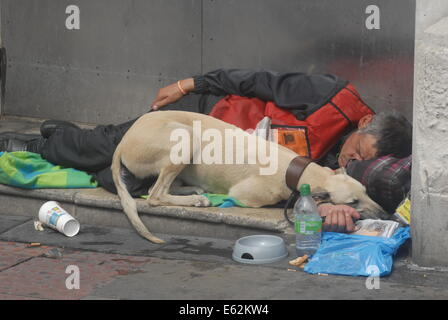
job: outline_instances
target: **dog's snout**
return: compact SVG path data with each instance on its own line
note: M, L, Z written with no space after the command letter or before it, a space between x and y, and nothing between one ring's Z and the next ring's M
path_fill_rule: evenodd
M355 209L360 213L361 217L361 219L377 219L386 220L390 219L391 215L386 212L383 208L376 203L369 199L366 201L359 201L358 204Z

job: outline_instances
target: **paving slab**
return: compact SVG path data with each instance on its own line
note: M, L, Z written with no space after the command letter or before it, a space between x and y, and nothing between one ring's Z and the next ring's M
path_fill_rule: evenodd
M22 224L27 221L31 220L31 218L23 216L1 216L0 214L0 234L21 224Z

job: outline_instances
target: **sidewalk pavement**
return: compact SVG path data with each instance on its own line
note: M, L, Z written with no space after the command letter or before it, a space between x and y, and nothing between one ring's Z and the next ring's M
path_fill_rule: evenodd
M380 290L370 290L366 288L366 278L358 277L328 276L311 275L288 265L288 261L295 257L291 244L289 258L277 263L268 265L245 265L234 262L231 258L233 241L219 239L161 235L168 242L163 245L154 245L139 237L132 229L103 227L83 225L79 234L71 239L48 228L40 232L35 230L32 219L18 216L0 216L0 299L167 299L182 300L227 299L231 300L278 299L448 299L448 273L431 270L421 270L409 264L406 247L396 258L395 269L391 276L380 279ZM41 243L31 248L30 243ZM79 278L79 290L76 286Z

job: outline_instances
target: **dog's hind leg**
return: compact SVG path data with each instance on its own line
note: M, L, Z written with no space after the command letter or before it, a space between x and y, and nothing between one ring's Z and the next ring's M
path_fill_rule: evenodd
M251 176L238 183L230 188L228 195L236 199L245 205L251 207L261 207L265 205L272 205L277 203L282 200L279 190L273 189L272 186L265 184L266 180L259 176ZM261 188L254 188L254 186L264 186Z
M184 186L180 180L176 179L175 179L171 186L169 190L169 194L174 195L183 195L181 196L196 194L200 195L201 194L205 193L205 192L202 188L194 186ZM150 194L152 189L152 185L148 190L148 194Z
M199 195L204 193L205 192L202 188L194 186L188 186L182 185L182 181L178 180L180 179L175 179L173 183L171 185L169 192L169 194L174 195L181 195L185 196L186 195L199 194Z
M183 170L186 165L178 164L180 165L170 165L163 168L160 172L157 180L153 187L150 189L149 194L147 201L150 205L155 206L171 205L178 206L210 206L209 200L204 196L200 195L178 196L169 194L170 187L177 175Z

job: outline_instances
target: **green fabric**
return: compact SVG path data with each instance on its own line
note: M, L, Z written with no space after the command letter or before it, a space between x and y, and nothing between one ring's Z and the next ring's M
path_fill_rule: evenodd
M248 207L236 199L227 195L223 194L211 194L205 193L204 196L206 196L211 203L213 207L233 207L231 206Z
M64 168L60 166L56 166L45 160L39 154L28 152L0 152L0 184L4 184L16 187L29 189L48 188L94 188L98 187L98 183L94 181L93 177L85 172L69 168Z

